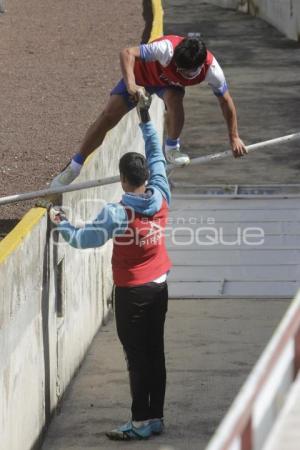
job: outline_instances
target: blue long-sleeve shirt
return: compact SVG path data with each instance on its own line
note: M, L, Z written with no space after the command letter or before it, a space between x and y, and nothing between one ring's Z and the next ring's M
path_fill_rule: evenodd
M58 225L58 229L63 237L72 247L85 249L88 248L99 247L103 245L114 236L123 234L127 228L128 224L128 219L126 210L123 205L131 207L137 212L150 217L160 210L164 198L169 205L171 196L169 185L166 173L166 163L156 130L151 121L140 125L145 143L145 152L150 174L149 180L145 193L140 195L128 193L124 193L122 197L122 203L108 203L99 213L93 222L87 224L81 228L74 227L69 221L65 220Z

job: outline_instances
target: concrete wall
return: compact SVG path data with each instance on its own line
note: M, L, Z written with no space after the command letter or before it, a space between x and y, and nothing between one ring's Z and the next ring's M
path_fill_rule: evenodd
M253 15L259 16L274 26L289 38L295 40L300 40L300 4L299 0L253 0L249 1L249 12Z
M289 38L298 41L300 40L300 4L299 0L210 0L210 3L226 8L235 9L252 14L252 15L260 17L275 27Z
M38 439L63 393L81 362L94 335L107 316L108 308L107 303L112 291L111 254L111 242L100 249L80 250L73 249L59 239L56 243L55 233L43 210L31 210L17 228L0 243L0 450L28 450L38 443ZM144 151L144 146L135 110L123 119L119 125L111 131L105 140L101 151L96 151L82 171L79 182L118 174L118 162L120 155L128 151ZM104 201L119 201L121 194L120 183L64 195L63 204L73 222L90 219L101 209ZM156 98L151 108L151 114L161 135L163 126L163 111L162 102ZM39 217L29 233L25 223L32 223L32 215Z

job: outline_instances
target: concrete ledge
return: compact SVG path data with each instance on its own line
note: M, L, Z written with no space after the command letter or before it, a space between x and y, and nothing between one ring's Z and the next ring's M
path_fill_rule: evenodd
M10 233L6 236L0 244L0 264L21 244L23 240L40 221L42 217L46 214L45 209L41 208L34 208L29 211Z

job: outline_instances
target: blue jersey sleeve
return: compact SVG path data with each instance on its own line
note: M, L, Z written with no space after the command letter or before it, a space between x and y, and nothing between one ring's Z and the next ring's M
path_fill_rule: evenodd
M145 143L145 149L146 157L150 173L148 184L149 187L153 186L159 190L168 203L170 203L171 195L170 189L166 172L166 163L162 148L159 139L157 132L152 123L153 122L149 122L144 124L142 122L140 125Z
M71 225L69 221L63 221L58 225L58 229L65 241L67 241L72 247L77 248L84 249L102 246L110 239L119 234L123 234L127 227L128 221L126 210L121 204L107 204L101 211L93 222L85 224L85 227L79 228Z

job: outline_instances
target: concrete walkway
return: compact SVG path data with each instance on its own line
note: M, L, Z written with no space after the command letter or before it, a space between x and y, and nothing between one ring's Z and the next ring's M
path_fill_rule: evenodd
M286 300L223 300L178 300L170 301L166 327L166 351L168 374L168 380L165 415L166 421L166 433L160 437L156 437L144 442L133 442L132 447L138 450L148 449L159 450L202 450L226 411L262 350L287 306ZM126 421L130 416L130 396L124 356L117 338L114 323L112 321L98 333L79 373L66 396L61 413L54 419L42 450L96 450L123 449L129 447L128 443L112 442L105 437L104 432Z

